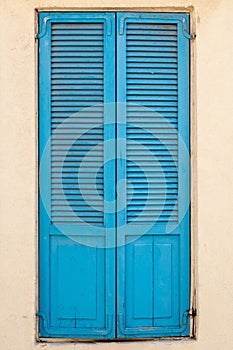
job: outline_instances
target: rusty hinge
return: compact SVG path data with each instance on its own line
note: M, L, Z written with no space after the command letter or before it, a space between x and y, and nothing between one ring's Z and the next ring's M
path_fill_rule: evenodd
M197 316L197 310L195 308L191 308L188 312L189 316L193 318Z
M190 323L190 336L191 338L195 338L196 336L196 320L197 312L196 308L193 307L189 310L188 315L189 313Z

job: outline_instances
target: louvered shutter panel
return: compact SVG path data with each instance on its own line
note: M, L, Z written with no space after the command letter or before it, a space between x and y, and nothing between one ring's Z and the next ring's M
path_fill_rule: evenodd
M115 194L115 172L114 165L111 161L115 156L114 146L106 147L105 142L115 137L115 118L113 109L106 110L104 103L114 102L115 96L115 46L114 37L115 15L110 13L40 13L39 37L39 104L40 122L39 126L40 144L40 281L40 333L42 337L103 338L115 337L114 324L115 263L114 249L105 249L114 239L115 215L107 210L108 201L113 201Z
M118 154L118 240L118 337L124 338L189 335L188 311L189 303L189 135L189 40L185 34L189 26L189 16L184 14L121 13L117 15L117 50Z

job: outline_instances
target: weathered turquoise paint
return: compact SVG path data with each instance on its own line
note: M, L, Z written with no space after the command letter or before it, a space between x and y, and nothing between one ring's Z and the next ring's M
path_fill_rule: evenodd
M184 30L189 30L189 16L185 14L117 13L117 101L122 104L117 113L118 129L118 139L117 150L118 154L117 179L122 184L118 198L118 208L125 208L117 212L117 236L119 248L117 254L117 309L118 317L117 338L139 338L169 336L185 336L189 334L189 321L188 317L189 301L189 264L190 258L189 235L189 41Z
M40 296L40 337L109 339L120 338L140 338L170 336L187 336L189 332L189 286L190 282L189 209L189 16L185 14L139 13L109 13L41 12L39 16L39 120L40 196L39 204ZM117 189L117 207L112 207ZM116 108L111 105L117 101Z
M109 200L115 196L115 162L106 163L107 159L115 158L115 147L108 148L105 142L115 137L115 111L103 107L105 103L114 102L115 95L115 13L40 13L39 68L39 84L40 88L39 103L40 122L39 127L40 146L39 153L41 162L40 175L40 189L43 191L40 202L40 336L45 337L95 338L115 338L115 249L105 248L110 245L110 241L115 239L115 214L107 213L105 208Z

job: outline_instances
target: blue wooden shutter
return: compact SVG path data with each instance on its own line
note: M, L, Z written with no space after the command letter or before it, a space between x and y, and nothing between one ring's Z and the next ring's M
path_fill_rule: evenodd
M108 202L113 200L115 195L115 174L114 163L110 161L115 155L114 145L106 148L106 142L115 137L115 122L114 109L104 107L103 103L113 102L115 98L115 44L114 40L115 15L111 13L53 13L39 13L39 89L40 187L40 218L39 222L40 238L40 303L39 307L40 325L40 336L45 337L98 338L110 338L115 337L114 315L115 311L115 253L113 249L104 249L115 241L114 232L115 221L114 214L107 210Z
M118 337L123 338L135 337L182 336L189 334L188 308L189 304L189 145L189 16L185 14L119 13L117 17L117 93L118 111L117 115L118 129L118 234L117 274L118 296Z

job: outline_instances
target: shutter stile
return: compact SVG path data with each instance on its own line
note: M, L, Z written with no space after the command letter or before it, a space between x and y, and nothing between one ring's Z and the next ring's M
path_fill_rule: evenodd
M189 333L188 320L183 318L189 306L189 233L189 219L188 204L185 208L188 196L186 185L189 170L188 157L183 157L188 147L189 85L188 56L189 44L187 39L183 34L183 17L186 21L188 16L180 14L134 13L118 13L117 54L118 76L117 98L120 106L118 110L118 180L121 184L118 208L123 208L118 211L118 275L118 338L140 338L185 335ZM187 213L182 216L185 209Z
M106 113L105 102L114 102L115 95L114 86L114 46L114 14L58 13L40 13L41 30L46 27L46 33L40 38L40 138L41 142L40 155L42 165L40 175L41 183L40 226L40 272L42 280L40 292L40 333L41 337L96 338L113 338L115 334L114 326L115 262L115 252L106 248L110 241L115 240L113 219L105 211L105 203L107 194L111 197L114 192L115 179L104 165L106 154L114 159L115 149L107 150L105 145L106 137L105 124L111 124L114 132L115 113ZM111 79L111 87L108 86L108 79ZM45 156L48 141L50 146ZM44 157L49 161L43 165Z

